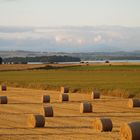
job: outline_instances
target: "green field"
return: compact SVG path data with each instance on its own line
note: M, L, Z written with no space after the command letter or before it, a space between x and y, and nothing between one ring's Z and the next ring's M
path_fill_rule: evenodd
M123 94L127 93L132 94L136 94L140 93L140 66L135 66L129 65L131 66L75 66L61 67L63 68L49 66L39 69L30 70L18 71L10 71L0 72L0 82L2 83L6 83L11 86L20 87L24 87L42 89L56 89L58 90L60 86L66 86L70 88L72 92L85 92L90 91L93 89L98 89L104 91L104 93L115 94Z

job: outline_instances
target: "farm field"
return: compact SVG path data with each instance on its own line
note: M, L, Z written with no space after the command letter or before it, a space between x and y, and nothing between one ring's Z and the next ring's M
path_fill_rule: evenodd
M65 139L70 140L86 140L84 139L90 140L94 139L99 140L120 140L120 135L119 133L121 124L127 122L138 120L140 121L140 109L129 109L127 105L128 98L126 99L115 97L111 97L101 96L101 99L95 100L91 100L91 94L70 93L70 101L66 103L60 103L58 99L59 95L59 91L51 91L20 88L12 88L8 87L8 91L4 92L0 91L0 95L7 95L9 103L4 105L0 104L0 139L5 140L35 140L44 140L48 139L61 140ZM54 118L46 118L45 128L38 128L32 129L27 127L27 115L31 113L38 114L43 106L41 102L42 95L47 94L51 96L51 103L45 104L44 106L52 105L54 112ZM112 119L114 127L112 132L105 132L101 133L96 131L92 126L92 121L97 117L108 117ZM93 113L80 114L79 109L80 103L84 101L90 101L93 106Z
M81 62L81 64L75 63L76 64L72 63L74 64L6 64L0 65L0 71L5 71L20 70L25 70L37 68L41 68L47 66L61 67L72 66L72 67L75 66L86 66L86 64L82 64ZM128 67L133 66L139 67L140 65L140 63L138 62L112 62L108 64L103 62L96 62L92 63L89 63L89 66L107 66L111 64L113 66L119 66L117 67L121 66L126 67L124 66Z
M62 66L57 65L53 66L49 66L37 68L31 70L13 71L1 71L0 74L0 83L5 83L9 85L9 86L20 87L32 88L41 89L58 90L60 86L67 86L70 88L71 92L88 92L94 90L92 89L97 89L103 91L105 95L109 94L128 97L129 95L134 96L139 96L140 90L140 65L110 65L112 66L106 65L98 65L92 66L94 65L84 66Z
M24 64L2 64L4 65L0 65L0 71L5 71L18 70L25 70L33 68L42 67L46 66L44 65L46 64L28 64L30 65Z

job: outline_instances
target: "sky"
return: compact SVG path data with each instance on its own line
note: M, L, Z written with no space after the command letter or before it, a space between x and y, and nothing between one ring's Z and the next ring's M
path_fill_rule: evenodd
M105 52L126 51L131 51L140 50L140 27L133 27L111 26L91 26L77 27L73 26L53 27L2 27L4 26L0 27L0 50L6 50L10 51L17 50L40 51L51 52L96 52Z
M68 52L79 52L102 51L131 51L140 50L140 0L0 0L0 50L19 50L42 51L46 51L57 52L61 51Z
M74 26L89 26L110 25L130 26L132 27L136 26L140 26L140 0L0 0L0 25L5 26L46 26L69 26L67 25Z

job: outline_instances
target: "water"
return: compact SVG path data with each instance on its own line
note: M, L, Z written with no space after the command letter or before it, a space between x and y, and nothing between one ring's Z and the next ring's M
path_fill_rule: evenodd
M28 62L28 64L45 64L42 62Z
M134 62L135 63L140 62L140 60L109 60L109 62L132 62L130 63ZM83 62L95 63L99 63L97 62L102 63L106 61L104 60L96 60L94 61L85 61Z
M136 63L140 63L140 60L109 60L109 62L130 62L133 63L131 62ZM94 61L90 60L92 61L88 60L89 61L81 61L85 63L87 62L90 63L103 63L106 61L104 60L96 60ZM80 64L80 62L60 62L57 64ZM44 64L46 63L40 62L28 62L28 64Z

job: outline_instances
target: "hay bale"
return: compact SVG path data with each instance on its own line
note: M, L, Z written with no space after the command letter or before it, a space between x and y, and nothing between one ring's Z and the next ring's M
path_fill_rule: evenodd
M60 94L59 98L60 102L67 101L69 101L69 95L65 93L64 94Z
M48 95L43 95L43 103L50 103L50 96Z
M2 86L1 84L1 91L7 91L7 87L4 83Z
M0 96L0 104L7 104L8 103L8 99L7 96Z
M140 140L140 122L131 122L129 123L125 123L121 126L120 130L121 140Z
M61 93L69 93L69 88L65 87L61 87L60 89Z
M96 91L93 91L91 97L91 99L99 99L100 97L100 92Z
M88 102L83 102L85 103L81 103L80 106L80 113L91 113L92 111L92 104Z
M131 108L136 107L140 107L140 100L138 99L129 99L128 103L128 107Z
M43 109L42 114L46 117L53 117L53 115L54 115L52 106L46 106L48 107L43 107Z
M45 125L45 117L42 115L38 115L30 114L29 116L28 114L27 123L28 127L34 128L37 127L44 127Z
M107 118L96 118L93 122L93 126L97 131L102 132L112 131L113 125L111 119Z

